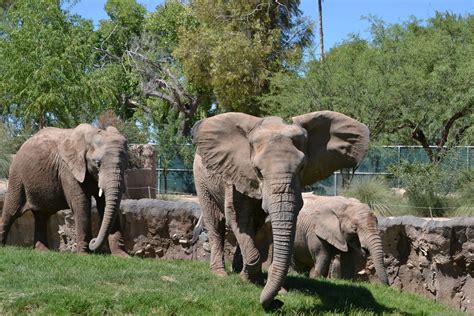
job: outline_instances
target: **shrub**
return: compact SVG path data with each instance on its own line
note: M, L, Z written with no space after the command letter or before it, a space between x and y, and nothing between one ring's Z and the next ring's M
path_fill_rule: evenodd
M362 202L368 204L377 215L388 216L398 215L404 210L399 207L404 204L402 197L396 195L394 191L390 189L386 181L382 178L375 177L373 178L369 178L355 179L343 193L344 196L356 198Z
M9 141L9 136L7 131L5 127L1 124L0 125L0 178L5 178L8 176L8 172L10 163L11 145Z
M421 216L444 216L449 214L451 210L460 205L466 205L462 200L464 195L468 197L469 190L472 190L472 175L470 181L466 174L472 174L471 170L463 171L459 155L454 149L445 154L438 163L416 162L403 161L400 165L391 165L390 170L400 179L402 186L406 191L408 202L414 209L415 213ZM461 192L467 190L465 194Z
M456 208L455 208L447 214L452 217L463 216L474 216L474 170L467 170L461 173L459 186L461 186L455 197L456 201Z

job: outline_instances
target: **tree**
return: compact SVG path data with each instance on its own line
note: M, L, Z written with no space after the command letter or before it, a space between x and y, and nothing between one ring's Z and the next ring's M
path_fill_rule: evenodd
M260 114L257 96L268 90L269 80L273 73L291 66L294 60L299 60L303 49L309 45L312 33L310 24L302 18L298 0L280 2L276 1L217 1L194 0L189 3L198 24L188 28L181 28L179 34L179 43L174 54L183 66L184 73L188 80L198 89L211 92L221 111L239 111L254 114Z
M92 44L95 37L91 23L76 16L72 16L61 9L59 0L42 0L38 1L14 1L0 20L0 54L2 58L0 62L0 105L5 113L12 114L21 120L22 125L32 125L39 128L49 125L71 126L90 119L102 105L101 90L95 83L92 74L93 61Z
M105 5L105 9L110 19L100 21L100 25L97 31L97 40L94 47L98 54L96 63L95 72L100 84L108 88L111 94L114 96L113 101L109 106L119 115L122 120L131 119L137 109L142 110L144 105L141 95L139 78L133 71L132 61L127 52L131 47L134 40L142 34L146 10L144 6L138 3L134 0L108 0Z
M157 100L154 102L147 102L147 113L165 110L161 114L169 113L170 108L178 114L181 124L177 131L180 136L189 136L195 115L199 108L206 104L210 104L209 92L198 89L191 85L183 73L181 65L172 54L179 42L178 32L180 28L190 28L197 23L193 16L189 13L189 8L176 1L167 1L164 5L160 6L146 18L144 30L140 36L136 38L131 47L127 52L128 56L133 60L133 68L140 80L142 94L145 98ZM168 124L163 119L157 123ZM164 104L168 105L166 109L160 106Z
M422 145L431 163L437 164L449 148L459 144L473 141L466 138L473 126L474 88L471 83L474 76L474 64L471 57L474 53L474 16L470 15L464 17L445 13L438 13L424 25L414 18L403 24L386 25L379 19L370 18L372 38L369 42L354 35L327 53L323 65L315 61L307 62L303 76L298 73L277 75L272 82L271 93L264 97L263 102L267 111L278 111L286 116L299 114L299 111L330 109L348 114L366 123L370 127L372 140L381 143L390 144L397 143Z
M164 184L164 192L168 193L168 184L167 179L168 175L168 171L173 161L177 159L181 160L186 166L191 167L194 154L194 147L190 144L192 144L190 137L179 134L178 131L181 125L181 119L179 118L178 111L172 109L170 113L166 117L165 121L157 129L155 137L159 148L158 154L160 158L161 167L163 168Z

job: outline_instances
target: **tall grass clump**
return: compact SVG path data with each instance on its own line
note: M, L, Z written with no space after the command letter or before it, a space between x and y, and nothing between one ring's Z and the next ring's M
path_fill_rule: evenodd
M460 180L460 188L455 196L456 202L456 207L447 214L451 217L474 216L474 170L470 169L462 173Z
M390 189L387 183L384 179L379 177L367 178L364 177L360 179L356 178L343 193L344 196L356 198L362 202L368 204L373 211L378 215L385 216L391 216L398 215L402 212L399 208L403 201L401 197L396 195L394 191Z

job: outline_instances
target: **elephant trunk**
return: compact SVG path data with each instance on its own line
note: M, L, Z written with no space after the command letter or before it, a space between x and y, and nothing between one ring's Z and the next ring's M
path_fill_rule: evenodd
M289 268L295 234L297 215L302 206L302 199L300 193L295 194L291 185L285 185L277 184L276 187L283 189L284 193L279 193L275 192L275 186L271 189L273 193L269 200L271 201L268 207L272 227L273 243L273 259L272 264L269 270L268 280L260 296L260 302L264 308L270 308L274 298L278 293L284 282Z
M368 250L372 258L375 268L377 276L382 283L388 284L388 280L384 264L384 255L383 251L382 242L377 226L377 219L372 214L366 217L366 225L361 227L365 227L358 233L361 235L359 239L364 241L365 246Z
M105 197L105 208L103 218L98 235L89 242L89 249L92 251L99 249L104 243L113 225L119 211L121 197L123 190L123 170L117 165L110 168L105 168L101 171L104 175L102 180L99 174L99 187L104 191ZM100 183L104 183L103 187Z

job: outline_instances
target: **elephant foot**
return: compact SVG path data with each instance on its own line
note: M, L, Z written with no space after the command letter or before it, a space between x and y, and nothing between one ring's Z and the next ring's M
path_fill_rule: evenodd
M227 272L222 268L223 269L212 269L211 272L215 275L219 277L224 277L228 276Z
M280 309L281 309L284 304L281 300L275 299L271 301L267 306L263 306L266 311L276 311Z
M114 256L127 258L131 257L127 252L122 249L115 249L113 252L111 249L111 254Z
M34 249L38 251L49 251L49 248L42 242L41 241L37 241L35 244Z
M125 250L123 239L121 232L115 232L114 234L110 234L108 238L109 246L111 253L113 256L124 257L130 257L130 256Z
M316 279L321 277L321 273L314 268L312 268L309 274L309 277L313 279Z
M76 243L76 253L83 254L88 254L89 252L88 242L81 241Z
M287 294L288 292L288 290L282 287L279 291L278 294L283 295Z
M255 273L251 274L244 270L239 274L241 279L241 280L261 286L263 286L265 282L264 281L263 275L261 272L261 270L259 273Z

